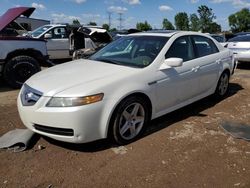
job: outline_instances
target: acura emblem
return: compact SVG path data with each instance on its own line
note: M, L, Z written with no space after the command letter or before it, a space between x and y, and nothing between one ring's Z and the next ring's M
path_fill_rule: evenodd
M31 92L27 93L26 92L25 99L27 100L32 99L34 94Z

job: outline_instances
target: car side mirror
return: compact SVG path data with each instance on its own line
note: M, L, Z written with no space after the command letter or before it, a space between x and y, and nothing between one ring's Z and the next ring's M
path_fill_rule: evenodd
M53 36L49 33L47 33L44 35L44 39L51 39L52 37Z
M162 70L173 67L179 67L183 65L183 59L181 58L168 58L166 59L165 59L163 64L161 65L160 70Z

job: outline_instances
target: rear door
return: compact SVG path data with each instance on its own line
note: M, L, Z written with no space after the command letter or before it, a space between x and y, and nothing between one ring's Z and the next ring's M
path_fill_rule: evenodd
M220 69L222 69L222 60L223 58L219 51L217 47L211 39L203 36L197 36L193 35L192 38L196 55L197 61L199 61L199 64L197 68L197 72L199 73L199 89L198 94L205 94L208 92L210 92L216 87Z
M66 28L67 27L56 27L47 32L47 33L51 34L52 38L48 39L47 40L47 48L50 59L59 59L70 58L69 49L70 49L69 38Z

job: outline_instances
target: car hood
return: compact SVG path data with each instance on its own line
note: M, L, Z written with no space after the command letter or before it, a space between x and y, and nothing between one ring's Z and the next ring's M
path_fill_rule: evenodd
M123 74L128 75L136 69L134 68L105 63L96 61L86 60L82 60L77 60L52 67L44 70L34 75L26 81L26 84L35 89L43 93L43 96L48 96L50 97L55 95L68 89L81 85L88 85L101 79L101 84L105 84L105 79L115 78L115 75L119 75Z
M35 9L36 8L30 7L15 7L17 8L12 8L7 10L0 18L0 31L4 29L4 28L18 17L22 15L28 17L32 14Z

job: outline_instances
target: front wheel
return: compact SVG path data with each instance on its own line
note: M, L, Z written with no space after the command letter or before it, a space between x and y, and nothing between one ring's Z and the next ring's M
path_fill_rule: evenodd
M149 111L148 107L146 103L143 99L136 97L129 97L120 103L120 104L113 114L111 122L112 130L112 135L116 143L121 144L127 144L134 141L135 140L142 134L149 120Z
M4 67L3 74L4 79L11 87L16 88L20 88L25 81L30 77L37 72L41 70L41 69L37 60L32 57L23 55L19 56L17 56L12 58L8 61Z
M216 97L223 98L228 93L229 83L229 77L228 73L224 72L223 71L222 75L221 75L217 85L216 91L215 93Z

